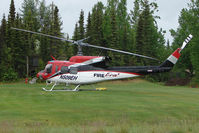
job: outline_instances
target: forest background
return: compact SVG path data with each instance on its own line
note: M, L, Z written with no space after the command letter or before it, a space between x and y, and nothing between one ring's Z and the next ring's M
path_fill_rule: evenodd
M170 32L173 38L173 42L171 43L165 40L165 31L157 25L157 20L162 18L159 16L154 16L158 9L157 3L146 0L134 0L134 6L128 13L126 0L107 0L107 5L104 5L101 1L95 4L89 13L87 18L84 17L84 11L80 10L80 16L78 21L75 25L74 33L72 37L73 40L77 40L89 37L91 37L85 41L91 44L101 46L132 52L157 58L161 61L163 61L177 48L181 46L185 38L191 33L194 37L193 39L183 52L179 61L171 73L158 74L151 76L146 76L147 79L155 81L167 81L172 77L174 77L190 79L192 84L199 84L199 45L196 43L199 42L198 34L199 28L199 0L192 0L188 3L188 7L183 9L179 15L179 26L177 30L171 29ZM12 30L11 27L15 27L43 33L69 39L70 37L62 32L62 22L58 7L54 4L46 5L45 0L24 0L20 9L20 13L16 13L14 0L11 0L8 16L3 15L0 26L0 81L14 81L18 79L27 77L26 68L27 70L27 61L30 70L28 74L30 76L35 76L36 72L41 70L46 66L47 61L51 60L51 55L58 59L65 60L72 56L77 54L77 48L74 46L70 46L69 43L28 33ZM91 48L83 48L84 55L101 55L110 56L112 60L111 66L122 66L126 65L130 66L145 65L157 65L160 63L153 61L132 56L124 55L116 53L98 50Z

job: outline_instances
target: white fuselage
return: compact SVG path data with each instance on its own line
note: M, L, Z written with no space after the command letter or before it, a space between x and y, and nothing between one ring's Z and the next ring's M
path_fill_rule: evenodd
M140 76L138 74L125 72L106 71L102 71L98 70L100 71L80 71L76 74L72 74L68 73L67 74L63 74L53 77L49 79L48 80L48 81L60 83L75 84L87 84L99 82L108 80L112 80L128 78Z

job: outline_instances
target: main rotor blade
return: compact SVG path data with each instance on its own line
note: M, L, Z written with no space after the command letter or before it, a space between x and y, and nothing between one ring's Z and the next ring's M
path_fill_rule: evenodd
M79 40L75 41L77 42L83 42L85 40L89 39L91 37L89 37Z
M159 60L154 58L142 55L141 55L134 53L124 51L120 50L113 49L111 48L107 48L105 47L92 45L87 43L86 43L81 42L85 40L85 39L89 39L87 38L80 40L76 41L71 40L67 40L67 39L54 36L42 33L32 31L23 29L15 28L12 27L10 28L16 30L30 33L44 36L52 38L57 39L64 41L71 42L73 46L73 44L80 46L84 46L91 47L95 48L102 49L110 51L112 51L125 54L132 55L140 57L149 59L159 61Z
M22 29L12 27L10 28L16 30L30 33L39 35L48 37L60 40L65 41L67 41L72 43L75 41L64 39L66 38L62 38L50 35L42 33L32 31L28 30Z
M149 59L159 61L159 60L152 57L150 57L138 54L125 51L115 49L103 47L101 46L97 46L86 43L83 43L80 45L90 47L101 49L102 49L115 52L121 53L125 54L132 55L140 57Z

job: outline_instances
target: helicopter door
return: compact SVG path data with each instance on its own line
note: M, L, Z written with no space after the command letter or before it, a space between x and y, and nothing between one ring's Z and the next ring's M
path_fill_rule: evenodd
M78 68L76 67L72 67L69 69L69 73L65 76L68 78L66 78L69 82L70 83L78 84L79 82Z
M69 72L71 73L69 74L77 74L78 72L78 68L76 67L71 67Z

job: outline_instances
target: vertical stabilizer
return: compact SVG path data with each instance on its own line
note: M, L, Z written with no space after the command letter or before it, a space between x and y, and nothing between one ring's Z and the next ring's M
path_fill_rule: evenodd
M180 52L183 50L193 37L191 34L190 34L185 40L183 43L182 47L180 48L179 48L168 57L166 61L165 61L159 66L162 67L173 67L177 62L181 55Z

